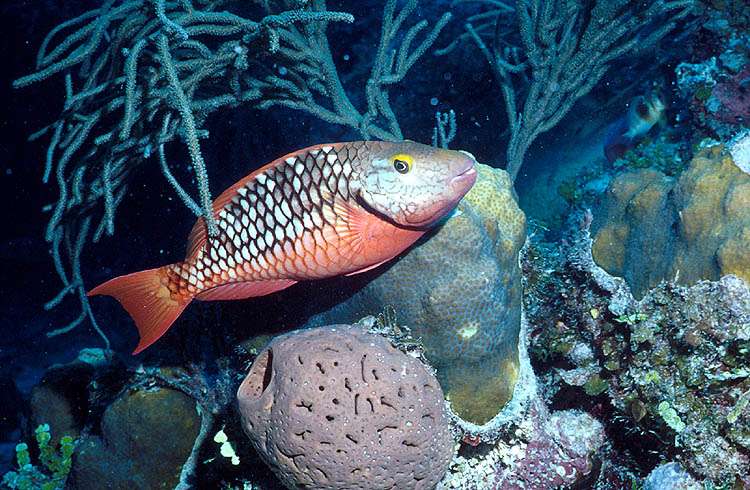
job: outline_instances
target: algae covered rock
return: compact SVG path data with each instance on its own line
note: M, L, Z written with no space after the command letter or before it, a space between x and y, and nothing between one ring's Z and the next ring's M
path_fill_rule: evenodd
M611 274L625 278L635 295L639 297L663 280L672 280L684 284L692 284L702 279L715 280L726 274L733 274L750 282L750 176L738 168L729 156L722 153L722 148L717 146L703 152L694 158L689 167L677 180L653 170L642 170L621 174L610 185L600 209L596 212L593 226L595 234L592 251L595 262Z
M746 454L750 427L750 419L745 409L750 395L750 373L747 368L750 362L750 287L735 276L726 276L716 282L701 281L690 287L664 285L650 291L637 305L637 314L630 318L615 320L620 324L616 330L629 330L630 345L622 343L613 349L623 361L621 366L609 372L609 394L615 407L637 419L639 426L658 434L663 444L674 445L674 459L694 474L718 483L750 475L750 460ZM617 332L612 332L599 342L617 343Z
M346 301L315 317L309 324L318 325L344 320L354 320L393 306L400 321L409 326L415 336L421 338L429 361L436 367L439 379L454 410L465 419L480 424L494 417L510 397L518 374L518 341L521 311L521 276L517 255L525 240L525 216L517 205L508 174L504 171L479 164L476 184L445 223L381 272Z
M190 397L178 391L165 388L127 390L105 410L101 424L101 436L90 435L82 439L77 448L72 477L73 489L147 489L174 488L179 481L182 466L190 454L200 426L200 420L195 403Z
M259 354L238 391L237 397L244 428L255 448L288 488L347 489L432 489L440 481L453 456L453 442L444 408L443 394L436 379L417 359L394 348L385 337L368 333L358 326L338 325L299 331L276 338Z
M750 285L734 275L727 275L716 281L701 281L691 286L664 283L648 291L642 299L636 301L622 279L611 276L591 261L589 235L583 231L579 240L572 240L573 246L558 273L561 277L546 283L543 289L530 284L528 300L539 306L529 306L530 320L542 325L531 337L531 351L541 372L548 371L544 383L550 397L567 400L575 399L578 406L588 404L612 406L613 412L601 414L610 434L618 434L619 443L636 459L648 460L651 454L667 455L692 475L717 487L740 488L750 471L747 450L750 446L750 420L747 409L750 398L750 295ZM580 369L567 369L578 362L586 366L584 379L573 382L567 375Z
M565 488L569 488L591 473L594 465L594 456L604 442L605 437L603 425L589 414L575 410L560 411L549 414L544 407L537 406L533 412L537 416L533 422L538 425L528 438L524 447L515 454L507 468L498 468L491 488L499 490Z
M678 490L700 490L704 487L697 482L677 463L671 462L659 466L652 471L643 483L643 490L659 490L663 489Z

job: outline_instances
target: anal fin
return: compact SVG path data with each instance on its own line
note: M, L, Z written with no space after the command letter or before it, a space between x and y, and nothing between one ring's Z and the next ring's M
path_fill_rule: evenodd
M250 281L233 283L219 286L203 292L197 295L196 299L203 301L228 300L235 300L263 296L285 289L295 284L296 280L280 279L282 280Z
M347 277L352 276L366 272L376 268L385 263L389 261L391 259L388 259L377 263L363 268L346 274Z

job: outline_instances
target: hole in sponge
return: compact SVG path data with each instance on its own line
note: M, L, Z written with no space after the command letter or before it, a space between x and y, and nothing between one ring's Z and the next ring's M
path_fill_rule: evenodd
M253 364L251 371L241 385L238 395L240 397L250 399L257 399L263 394L269 385L272 377L273 357L273 353L271 349L267 349L260 354Z

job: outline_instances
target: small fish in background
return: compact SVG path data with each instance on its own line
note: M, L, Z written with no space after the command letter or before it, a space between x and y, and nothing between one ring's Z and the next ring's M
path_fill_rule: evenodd
M441 149L408 141L395 143L363 141L312 146L283 156L235 183L214 201L213 208L219 230L218 236L208 237L204 219L198 219L189 236L186 259L182 262L114 278L94 288L88 295L108 295L116 298L134 319L140 335L140 341L133 354L139 353L163 335L192 300L229 300L263 296L286 288L300 281L355 274L372 269L400 254L457 205L476 181L475 158L468 153Z
M631 102L627 113L608 127L604 144L604 152L608 162L611 163L620 158L628 151L638 145L651 131L657 124L662 128L666 123L666 105L664 97L660 91L654 91L647 95L634 98Z

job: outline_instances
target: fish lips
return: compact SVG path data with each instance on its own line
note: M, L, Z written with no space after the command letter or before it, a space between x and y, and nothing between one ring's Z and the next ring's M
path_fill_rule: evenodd
M454 191L460 194L457 202L469 191L476 181L477 175L477 170L473 164L461 173L452 178L449 184Z
M428 227L440 220L444 216L454 208L472 187L476 181L477 175L477 171L472 162L471 166L452 178L448 185L451 190L449 199L444 200L438 203L436 212L428 218L417 222L409 221L409 225L418 228Z

